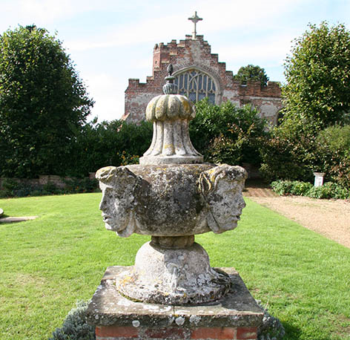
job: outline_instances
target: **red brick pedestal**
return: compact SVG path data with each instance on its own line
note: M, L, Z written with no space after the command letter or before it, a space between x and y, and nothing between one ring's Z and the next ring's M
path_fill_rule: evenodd
M116 275L127 268L118 266L108 268L102 280L93 297L88 309L88 317L89 323L96 325L96 340L121 340L132 339L155 340L165 339L170 340L185 339L209 340L213 339L250 340L257 339L257 332L263 317L263 311L256 303L250 294L239 275L233 268L220 268L230 275L232 283L231 292L223 299L215 304L196 306L171 306L151 304L130 301L119 294L114 285Z

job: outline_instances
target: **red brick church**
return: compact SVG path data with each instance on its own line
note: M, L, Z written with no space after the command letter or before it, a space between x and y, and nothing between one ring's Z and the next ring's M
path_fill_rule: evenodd
M188 19L195 23L193 35L186 35L186 39L178 42L174 40L167 44L161 43L155 45L153 53L153 69L152 76L147 77L146 83L140 83L139 79L129 79L129 84L125 92L125 110L123 118L131 122L138 122L144 119L146 106L153 97L162 94L162 87L164 83L164 79L167 75L167 67L171 63L174 69L175 82L178 86L178 93L186 96L195 103L205 97L208 97L211 103L219 104L228 100L240 106L250 103L259 110L261 116L265 118L275 125L277 121L279 111L282 107L281 90L278 83L269 81L265 87L258 81L254 81L243 84L239 81L234 80L232 71L226 71L226 63L219 61L218 54L211 53L211 46L204 40L202 35L196 35L196 21L202 20L196 16Z

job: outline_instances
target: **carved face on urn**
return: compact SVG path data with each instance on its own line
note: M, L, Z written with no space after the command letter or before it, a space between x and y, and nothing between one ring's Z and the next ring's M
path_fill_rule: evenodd
M134 211L134 192L138 179L134 174L124 167L114 168L116 167L106 167L101 169L97 172L96 177L100 182L100 187L102 191L102 197L100 205L100 209L102 213L103 220L107 229L116 231L119 236L126 237L130 236L136 230L136 221Z
M215 233L221 233L235 228L236 227L243 209L246 205L243 198L242 193L247 175L244 169L240 167L224 165L221 165L202 173L200 177L200 190L208 206L207 223L210 229Z

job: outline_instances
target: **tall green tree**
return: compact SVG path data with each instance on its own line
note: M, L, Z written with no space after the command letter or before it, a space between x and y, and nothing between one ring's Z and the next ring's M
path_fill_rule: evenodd
M254 66L256 65L249 64L249 65L242 67L238 70L238 74L234 75L234 79L242 82L253 81L260 81L262 86L266 86L269 79L264 69L259 66Z
M304 125L309 123L315 125L319 128L323 128L338 122L344 121L346 115L350 110L350 34L344 25L329 26L328 22L323 22L318 26L309 24L309 29L299 38L295 39L294 44L291 51L291 55L287 57L285 64L285 73L287 84L283 89L283 95L285 99L285 120L287 125L289 120Z
M87 117L94 102L88 96L85 86L75 70L72 62L62 46L61 42L54 36L49 35L47 30L32 26L20 27L16 29L7 31L0 36L0 175L10 177L32 177L42 174L53 174L64 175L72 141L85 122Z

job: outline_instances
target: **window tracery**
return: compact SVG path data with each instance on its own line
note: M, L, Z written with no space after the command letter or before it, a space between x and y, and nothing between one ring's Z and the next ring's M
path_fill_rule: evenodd
M191 69L176 76L175 83L178 87L178 94L184 95L188 97L192 102L197 102L206 97L208 97L210 103L215 104L215 100L216 88L214 80L208 75L200 71L195 69Z

